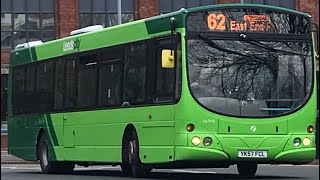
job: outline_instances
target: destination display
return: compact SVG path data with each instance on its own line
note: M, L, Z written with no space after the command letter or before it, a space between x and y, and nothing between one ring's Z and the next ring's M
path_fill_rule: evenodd
M266 15L244 15L243 17L243 21L230 21L229 28L230 26L230 31L240 31L238 30L245 31L249 30L252 31L272 31L273 29L272 25L270 21L270 17ZM213 14L209 14L207 20L208 24L208 28L211 30L220 30L225 31L227 28L225 15L212 13Z
M309 20L304 17L299 15L289 14L268 10L263 9L259 10L255 9L226 9L224 10L206 11L193 13L188 16L187 23L187 27L188 31L210 31L233 32L265 32L287 34L310 34L310 29Z

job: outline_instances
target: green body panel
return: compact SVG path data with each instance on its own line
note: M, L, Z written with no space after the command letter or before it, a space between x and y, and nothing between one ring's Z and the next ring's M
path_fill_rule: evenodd
M36 160L36 150L37 138L41 128L46 134L46 136L50 138L51 147L55 147L60 145L62 141L63 129L63 125L61 120L59 121L56 117L60 115L58 114L54 115L32 115L24 116L10 117L8 121L8 140L9 152L11 148L25 148L29 150L22 153L26 156L25 159L30 160ZM54 154L50 154L55 158L56 158ZM16 156L20 157L19 155Z
M46 59L52 57L60 56L77 52L88 51L88 50L100 48L113 45L118 44L144 39L148 34L146 30L145 25L142 20L131 23L129 25L125 24L113 27L108 28L108 31L104 30L97 32L91 32L83 34L72 36L66 38L60 39L50 42L45 45L39 45L36 49L38 60ZM63 51L64 42L68 42L71 40L78 40L80 45L77 49L67 51ZM130 36L125 36L124 34L130 34ZM46 51L49 47L50 51ZM121 37L119 34L123 34Z
M161 32L170 31L172 26L171 27L171 22L174 21L175 23L175 28L180 28L185 26L185 18L186 12L183 8L182 10L175 12L170 13L158 16L152 17L148 19L146 19L146 24L147 30L149 34L153 34Z
M121 162L121 147L124 130L128 123L133 124L136 128L141 146L140 152L143 161L148 162L169 161L169 156L173 157L174 138L175 134L174 127L174 105L158 106L120 109L93 111L63 113L47 115L10 117L8 122L9 124L9 152L19 157L29 160L36 160L36 143L37 137L41 128L45 130L47 137L50 137L50 143L54 148L61 148L53 153L52 159L74 161L120 162ZM29 149L18 154L19 149ZM157 135L163 133L162 138L157 138ZM159 158L158 153L163 154L163 158ZM152 116L150 120L149 115ZM161 146L160 150L158 146Z
M229 159L228 154L222 151L217 150L215 149L205 148L187 147L177 147L176 150L176 160L180 160L185 161L189 160L192 161L228 161Z
M280 153L275 157L275 161L279 161L279 162L291 160L291 161L296 163L303 162L301 163L310 162L314 160L316 148L305 148L303 149L295 149L287 151L284 151Z
M31 52L30 49L26 48L28 49L20 49L12 51L10 57L11 61L10 59L10 65L12 66L16 65L23 64L27 63L32 62Z
M176 17L177 27L176 32L181 32L182 56L182 84L181 97L177 104L126 108L105 109L76 112L52 113L52 114L12 116L11 98L8 99L9 115L8 127L9 153L27 160L37 160L36 149L37 140L40 131L45 132L50 141L50 159L62 161L80 161L118 163L122 162L121 151L122 140L125 129L129 124L134 126L138 135L140 150L140 158L143 163L163 163L175 161L201 161L206 160L235 162L245 160L252 160L261 163L274 163L288 162L292 163L313 161L315 151L315 133L307 133L307 126L311 125L315 127L316 117L316 78L314 72L314 81L312 95L306 104L297 111L291 114L272 118L248 118L230 117L213 113L200 106L193 98L188 87L187 73L184 20L187 12L201 10L201 8L194 8L187 11L182 10L177 12L108 28L97 32L87 33L52 41L30 49L15 50L11 52L10 71L12 73L12 66L26 63L95 49L170 34L170 17ZM237 154L238 150L268 150L268 158L262 159L238 159ZM212 137L213 145L207 147L202 144L195 146L190 142L193 136L199 136L201 140L205 137ZM305 138L309 137L313 143L307 147L303 146L294 147L292 142L295 137ZM209 8L252 7L271 8L267 6L247 5L236 5L223 5L209 6ZM63 51L64 43L72 41L79 43L74 50ZM12 75L10 72L9 77L8 97L11 97L12 83ZM195 126L194 131L188 132L185 126L192 122ZM273 8L305 16L307 14L281 8ZM251 131L250 126L256 126L256 131Z

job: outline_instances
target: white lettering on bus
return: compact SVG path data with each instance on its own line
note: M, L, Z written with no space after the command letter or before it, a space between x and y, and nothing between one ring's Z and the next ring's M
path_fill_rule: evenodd
M64 42L63 45L63 51L67 51L72 50L74 49L74 45L75 45L73 40L72 40L68 42Z

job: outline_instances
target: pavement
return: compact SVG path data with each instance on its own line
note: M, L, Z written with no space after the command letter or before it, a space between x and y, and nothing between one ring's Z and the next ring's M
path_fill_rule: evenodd
M24 160L11 155L9 155L6 149L1 149L1 164L38 164L38 161L26 161ZM308 164L312 165L319 165L319 159L317 159L312 162Z
M37 161L27 161L16 157L8 154L8 153L6 149L1 149L1 164L34 164L39 162Z

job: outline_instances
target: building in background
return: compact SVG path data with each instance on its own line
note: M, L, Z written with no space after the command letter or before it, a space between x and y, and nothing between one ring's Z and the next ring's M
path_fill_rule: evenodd
M91 25L100 24L106 27L112 26L118 24L117 0L1 0L1 121L6 121L6 93L8 73L8 66L10 57L9 52L18 44L41 39L44 42L68 36L72 30ZM311 14L313 18L313 22L319 25L319 0L121 0L122 13L121 17L122 23L128 22L178 10L182 8L187 8L205 5L231 3L247 3L264 4L278 6L293 9ZM6 135L2 135L1 147L6 147ZM319 64L317 68L319 73Z

